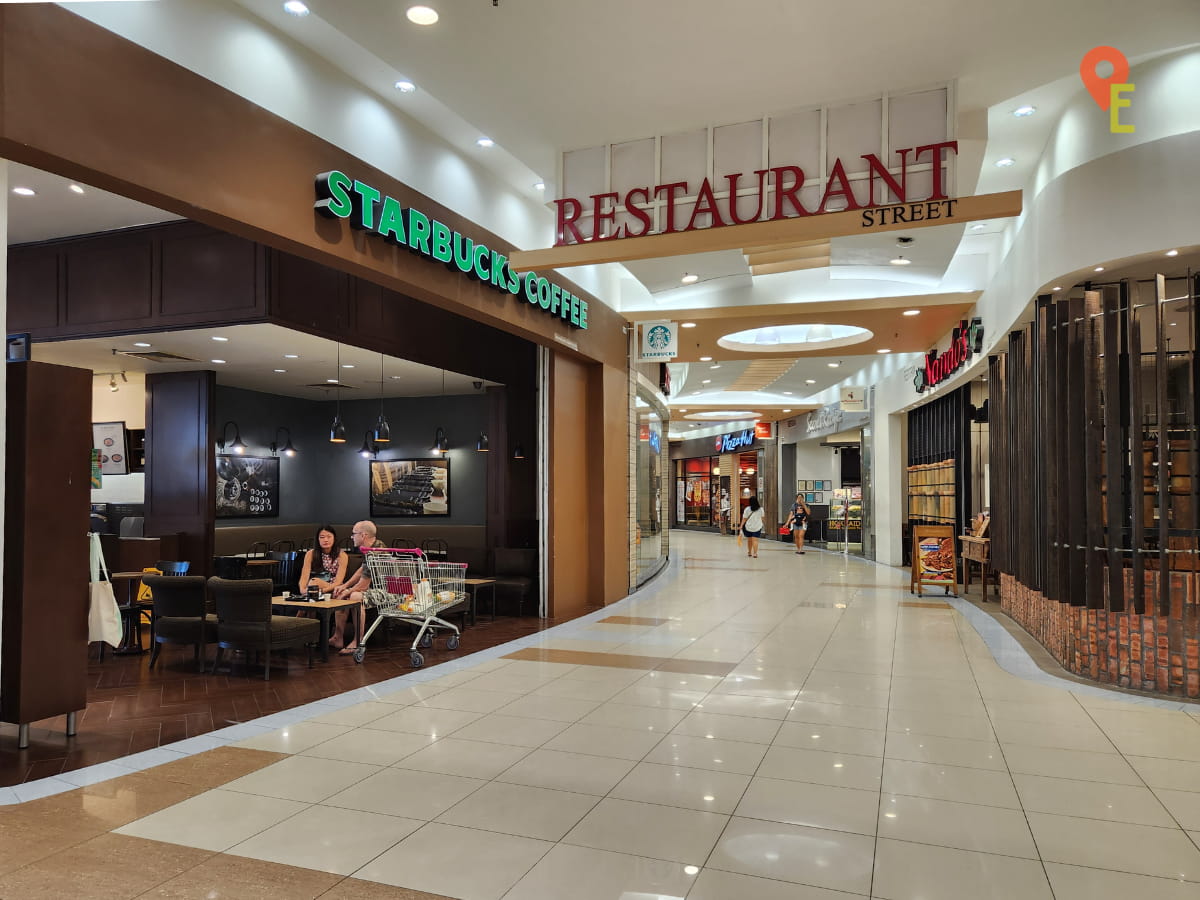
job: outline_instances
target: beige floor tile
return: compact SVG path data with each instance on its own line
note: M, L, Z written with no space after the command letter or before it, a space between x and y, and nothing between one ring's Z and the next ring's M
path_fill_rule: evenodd
M702 691L683 689L649 687L640 683L625 688L613 695L610 702L619 704L671 711L679 711L683 715L692 710L705 701L707 695Z
M571 723L578 721L601 704L596 701L529 695L514 701L504 708L504 714Z
M791 701L782 699L730 694L718 695L709 693L694 708L694 710L713 714L736 715L781 720L786 717L790 709Z
M141 773L143 777L176 782L203 788L217 787L244 775L258 770L285 758L285 754L237 747L225 746L190 756L159 766L154 767Z
M544 841L436 823L429 823L355 873L356 878L410 888L465 900L498 900L555 845Z
M379 766L388 766L429 745L433 740L429 735L393 731L377 730L367 727L362 727L303 751L299 756L348 761Z
M343 879L326 893L322 894L320 900L455 900L444 895L367 881L352 877Z
M672 730L688 713L682 710L631 705L613 700L601 705L580 721L584 724L618 727L663 734Z
M1180 830L1101 821L1030 812L1028 819L1042 857L1046 861L1170 878L1194 882L1200 881L1200 849Z
M722 834L706 864L707 868L785 882L791 882L864 895L869 892L875 838L861 835L734 817Z
M465 798L438 817L437 822L550 841L558 841L579 822L599 800L596 796L493 781Z
M669 733L645 758L646 762L670 766L693 767L749 775L754 774L767 749L766 745L747 742L716 740Z
M1190 830L1200 830L1200 793L1193 792L1168 790L1159 788L1154 791L1158 798L1182 828Z
M1022 807L1013 783L1012 777L1008 772L916 762L896 759L884 760L883 773L883 791L887 793L965 802L1015 809Z
M884 753L887 758L1003 771L1005 767L1005 761L999 746L995 743L925 735L888 733Z
M322 805L422 820L431 820L485 784L483 780L433 773L420 773L398 768L387 768L330 798Z
M602 726L574 724L543 745L544 749L611 757L640 761L662 738L659 734Z
M865 690L854 690L839 688L822 688L805 686L797 696L796 702L805 702L839 704L884 709L888 708L888 695L873 691Z
M750 782L750 776L702 769L667 766L641 762L610 793L611 797L718 813L732 813Z
M522 696L521 694L475 689L471 687L453 687L425 701L422 705L432 708L453 710L478 713L490 713L502 708Z
M1141 780L1127 762L1119 755L1011 744L1004 747L1004 758L1012 773L1132 785L1141 785Z
M562 839L563 843L644 856L698 866L702 864L728 821L728 816L694 810L609 798L601 801Z
M558 677L556 674L538 675L526 675L510 674L502 670L497 672L481 676L473 686L479 689L505 692L517 694L525 694L533 691Z
M996 735L1002 745L1018 744L1114 755L1118 751L1112 742L1096 725L1066 726L993 718Z
M909 733L984 741L994 741L995 737L990 721L985 715L964 716L925 711L896 709L891 711L887 721L887 732Z
M317 716L308 721L319 723L355 727L361 726L390 714L396 711L394 704L377 701L367 701Z
M1141 778L1152 788L1162 788L1173 790L1200 792L1200 763L1190 761L1134 756L1127 756L1127 760Z
M343 875L349 875L423 825L423 821L326 806L312 806L285 821L256 835L225 851L230 854Z
M860 790L802 782L756 777L750 783L734 814L741 818L762 819L796 825L869 835L875 835L880 798L878 791Z
M327 897L326 891L332 889L342 879L339 875L258 860L226 855L216 855L141 896L158 900L204 900L253 898L257 900L314 900L318 897Z
M275 731L239 742L233 746L254 749L272 751L291 754L298 753L312 746L345 733L350 730L347 726L310 722L300 722Z
M768 750L760 766L755 774L762 777L808 782L839 787L876 791L880 789L883 760L878 757L805 750L772 745Z
M1030 811L1163 827L1174 827L1176 823L1153 792L1144 787L1016 774L1013 778L1025 809Z
M564 676L546 684L532 692L533 696L551 697L591 701L599 703L609 700L624 689L622 684L606 681L582 680Z
M437 739L449 735L482 717L481 713L431 708L421 705L413 705L401 709L389 715L371 722L371 730L387 730L427 735L431 739Z
M672 730L673 733L709 739L733 740L754 743L770 744L774 739L780 727L779 720L717 714L702 712L692 712L681 719Z
M881 900L965 900L1055 900L1041 863L1035 859L1026 859L880 838L876 852L872 896Z
M379 771L380 766L303 756L293 756L224 785L225 790L308 803L318 802Z
M772 880L705 868L697 877L695 885L687 896L689 900L767 900L854 900L858 895L811 886Z
M534 748L539 746L558 734L567 727L567 723L558 722L553 720L523 717L498 713L494 713L483 717L455 732L454 739L468 740L504 744L509 746Z
M881 799L879 818L879 837L981 852L1036 859L1038 854L1023 811L925 798L884 794Z
M637 763L631 760L542 749L537 749L496 777L496 781L602 796L613 789Z
M684 864L559 843L505 895L505 900L609 900L617 898L681 898L688 894L696 876L686 871Z
M406 757L397 764L399 768L482 779L491 779L514 764L529 752L529 748L509 746L488 742L463 740L456 737L450 737L439 740L425 748Z
M375 700L394 705L408 705L418 703L431 698L444 691L445 688L436 687L428 683L422 683L390 691L381 691L375 695Z
M798 699L793 705L787 717L788 721L880 730L884 730L888 717L888 711L882 707L858 707L846 704L816 702L809 700Z
M1055 894L1055 900L1128 900L1133 897L1139 900L1195 900L1197 889L1195 884L1167 878L1160 878L1047 862L1045 867Z
M173 843L207 850L222 851L289 818L307 807L307 803L214 789L117 829L116 833Z
M881 731L832 725L825 725L801 722L784 722L775 739L775 745L792 747L803 749L871 756L883 756L885 733Z

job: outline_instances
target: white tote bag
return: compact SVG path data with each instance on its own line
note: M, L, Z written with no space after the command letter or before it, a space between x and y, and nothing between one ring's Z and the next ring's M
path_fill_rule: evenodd
M108 574L103 555L99 534L93 532L90 536L90 569L89 641L102 641L116 648L122 641L122 624L120 611L116 602L111 582L100 578L102 572L107 579Z

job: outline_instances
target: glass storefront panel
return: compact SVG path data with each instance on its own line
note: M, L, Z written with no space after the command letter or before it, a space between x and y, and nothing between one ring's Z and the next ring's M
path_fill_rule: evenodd
M664 506L665 494L663 481L666 458L664 454L667 410L659 397L639 385L636 406L638 437L636 451L636 525L635 540L637 579L639 585L658 571L665 562L666 550Z

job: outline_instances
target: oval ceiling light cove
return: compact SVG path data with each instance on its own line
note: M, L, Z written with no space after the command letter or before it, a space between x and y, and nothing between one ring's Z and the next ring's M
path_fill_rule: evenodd
M874 336L870 330L855 326L831 324L769 325L722 336L717 342L722 348L744 352L799 352L831 349L849 346L871 340Z
M692 413L686 416L687 419L709 420L714 421L724 421L755 418L759 415L756 411L739 410L712 410Z

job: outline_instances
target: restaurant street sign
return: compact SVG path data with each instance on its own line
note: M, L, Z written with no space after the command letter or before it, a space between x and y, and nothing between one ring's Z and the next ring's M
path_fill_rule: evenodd
M959 326L952 331L950 347L940 355L936 349L930 350L926 356L924 367L917 369L914 378L914 386L919 394L945 381L966 364L972 356L982 351L983 329L980 318L976 317L969 322L962 320Z
M413 207L403 208L399 201L366 184L334 169L317 175L315 211L324 217L348 219L352 228L374 234L386 241L443 264L495 290L526 299L531 304L579 329L588 328L588 302L533 271L518 274L511 269L506 256L477 242Z

